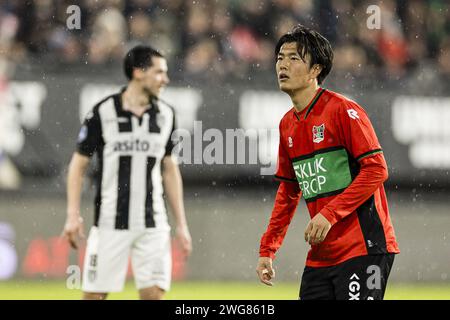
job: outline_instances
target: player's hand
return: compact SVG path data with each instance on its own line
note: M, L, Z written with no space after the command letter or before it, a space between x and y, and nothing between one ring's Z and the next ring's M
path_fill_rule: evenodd
M331 223L319 212L308 224L305 230L304 236L306 241L311 245L315 245L321 243L325 239L327 234L331 228Z
M273 286L273 284L271 281L275 276L275 271L272 266L272 259L269 257L259 257L257 266L256 271L261 282L269 286Z
M187 256L191 255L192 249L192 241L191 236L189 230L187 226L183 226L181 227L177 227L176 230L176 237L179 242L180 245L184 255Z
M78 238L83 238L85 237L84 233L83 218L79 216L75 216L71 217L67 217L66 222L63 230L62 235L68 241L70 245L73 249L78 249Z

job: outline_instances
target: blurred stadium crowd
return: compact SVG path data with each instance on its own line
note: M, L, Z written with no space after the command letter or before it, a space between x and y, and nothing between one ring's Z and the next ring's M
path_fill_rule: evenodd
M236 0L90 0L75 1L81 9L81 30L70 30L66 27L67 7L75 3L71 0L34 0L24 1L2 0L0 4L0 46L1 54L19 62L34 56L44 63L105 65L119 63L127 49L138 43L151 44L165 53L172 68L183 72L185 77L202 78L225 78L229 76L245 77L255 70L272 70L274 45L279 37L298 22L316 28L332 41L335 49L334 73L357 76L365 74L393 75L399 78L413 71L429 65L437 71L438 75L450 76L450 3L445 0L394 0L372 1L332 0L275 0L271 1L253 0L240 1ZM371 30L365 25L369 15L366 10L371 4L377 4L381 12L381 30Z

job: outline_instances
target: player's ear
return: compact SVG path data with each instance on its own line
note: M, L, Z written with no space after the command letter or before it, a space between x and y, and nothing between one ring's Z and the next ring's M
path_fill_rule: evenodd
M311 78L317 78L320 74L323 69L323 66L319 64L316 64L312 66L310 72Z
M145 69L137 68L133 68L133 79L138 80L138 81L142 79L144 75Z

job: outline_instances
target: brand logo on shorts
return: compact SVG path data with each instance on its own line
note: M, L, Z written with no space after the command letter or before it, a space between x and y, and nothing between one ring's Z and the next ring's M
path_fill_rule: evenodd
M372 294L378 295L377 290L382 290L382 285L381 281L382 279L381 274L381 270L380 266L376 265L369 265L366 270L367 278L365 282L366 287L363 288L364 291L362 299L373 300L376 298ZM349 280L351 281L349 284L349 300L360 300L361 286L360 279L356 273L353 273ZM367 295L367 299L366 296L368 293L372 295ZM363 284L364 286L364 280L362 280ZM366 277L363 275L363 279ZM369 289L369 292L365 291Z
M89 266L94 267L98 266L97 265L97 256L95 253L94 255L90 255L89 258Z
M360 279L355 272L350 278L350 280L354 280L349 283L349 300L360 300L360 285L359 281Z
M324 137L325 125L323 124L319 126L313 126L313 142L315 143L319 143L324 140Z
M96 270L89 270L88 273L88 278L89 282L94 282L96 278Z

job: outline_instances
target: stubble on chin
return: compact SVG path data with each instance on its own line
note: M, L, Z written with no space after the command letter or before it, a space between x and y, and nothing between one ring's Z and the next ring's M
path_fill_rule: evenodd
M159 98L159 93L160 93L159 91L155 92L154 92L147 88L144 88L143 90L148 96L152 97Z

